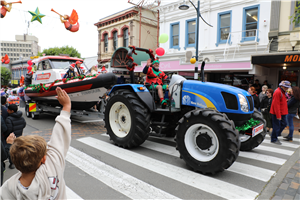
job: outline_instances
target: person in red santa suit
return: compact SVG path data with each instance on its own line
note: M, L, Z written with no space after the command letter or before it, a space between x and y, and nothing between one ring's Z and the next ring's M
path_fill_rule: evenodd
M154 60L152 64L151 61L151 59L149 59L148 58L147 63L143 70L143 73L146 74L146 83L151 84L150 89L152 89L152 83L154 84L154 88L156 88L158 92L158 95L160 99L161 105L166 105L167 101L164 98L164 96L163 89L167 89L167 85L163 85L163 80L166 80L168 77L164 72L159 69L159 62L158 60Z

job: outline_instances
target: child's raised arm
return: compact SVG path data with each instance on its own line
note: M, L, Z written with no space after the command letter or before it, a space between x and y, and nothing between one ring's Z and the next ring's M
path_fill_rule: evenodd
M56 97L61 105L63 106L62 110L59 116L55 119L56 123L53 129L51 138L49 142L48 143L48 149L47 154L49 159L50 159L54 162L62 167L64 167L65 163L65 158L69 148L71 141L71 125L70 120L71 102L69 97L67 93L59 87L56 88L57 95Z

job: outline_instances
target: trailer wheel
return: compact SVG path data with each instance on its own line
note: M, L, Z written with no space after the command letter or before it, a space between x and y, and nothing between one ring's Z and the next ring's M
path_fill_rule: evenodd
M113 140L115 144L124 148L131 148L136 147L142 144L149 136L150 116L149 110L143 104L134 93L128 90L117 90L111 94L106 106L105 111L105 115L104 119L106 128L111 140Z
M39 114L37 114L33 112L31 114L32 119L39 119Z
M31 118L31 112L29 112L29 105L26 105L25 110L26 113L26 117Z
M255 108L254 112L252 116L252 117L254 120L258 120L264 124L264 128L263 132L262 132L254 137L252 137L248 135L244 134L240 134L239 138L240 138L241 143L241 147L240 150L245 151L249 151L260 145L263 141L267 132L266 126L266 122L264 118L263 117L262 113L260 112Z
M189 167L198 172L205 174L214 174L223 171L232 165L239 153L240 142L239 141L238 132L227 118L222 114L217 111L209 109L192 110L185 114L184 117L179 120L179 124L176 129L177 133L176 135L177 149L180 153L181 157Z

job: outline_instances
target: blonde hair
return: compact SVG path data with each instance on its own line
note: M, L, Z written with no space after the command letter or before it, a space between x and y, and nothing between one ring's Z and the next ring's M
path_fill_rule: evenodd
M11 159L15 166L19 171L23 173L27 173L36 171L39 167L41 162L41 159L46 155L47 149L47 144L44 138L40 136L36 135L30 135L26 136L21 136L15 139L10 149L10 153Z
M265 88L265 92L268 88L268 86L267 85L263 85L262 88Z

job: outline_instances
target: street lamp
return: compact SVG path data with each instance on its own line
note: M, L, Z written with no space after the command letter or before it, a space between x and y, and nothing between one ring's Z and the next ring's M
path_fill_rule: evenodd
M188 1L193 5L197 13L196 26L196 54L195 58L196 58L195 66L194 79L197 80L198 78L198 49L199 31L199 16L208 26L213 27L213 26L207 23L203 18L200 13L200 0L198 0L198 4L196 9L196 7L191 0ZM201 68L201 72L202 76L201 75L202 83L204 80L204 66L205 62L203 61ZM180 10L188 10L189 8L189 6L185 4L181 5L179 7Z

